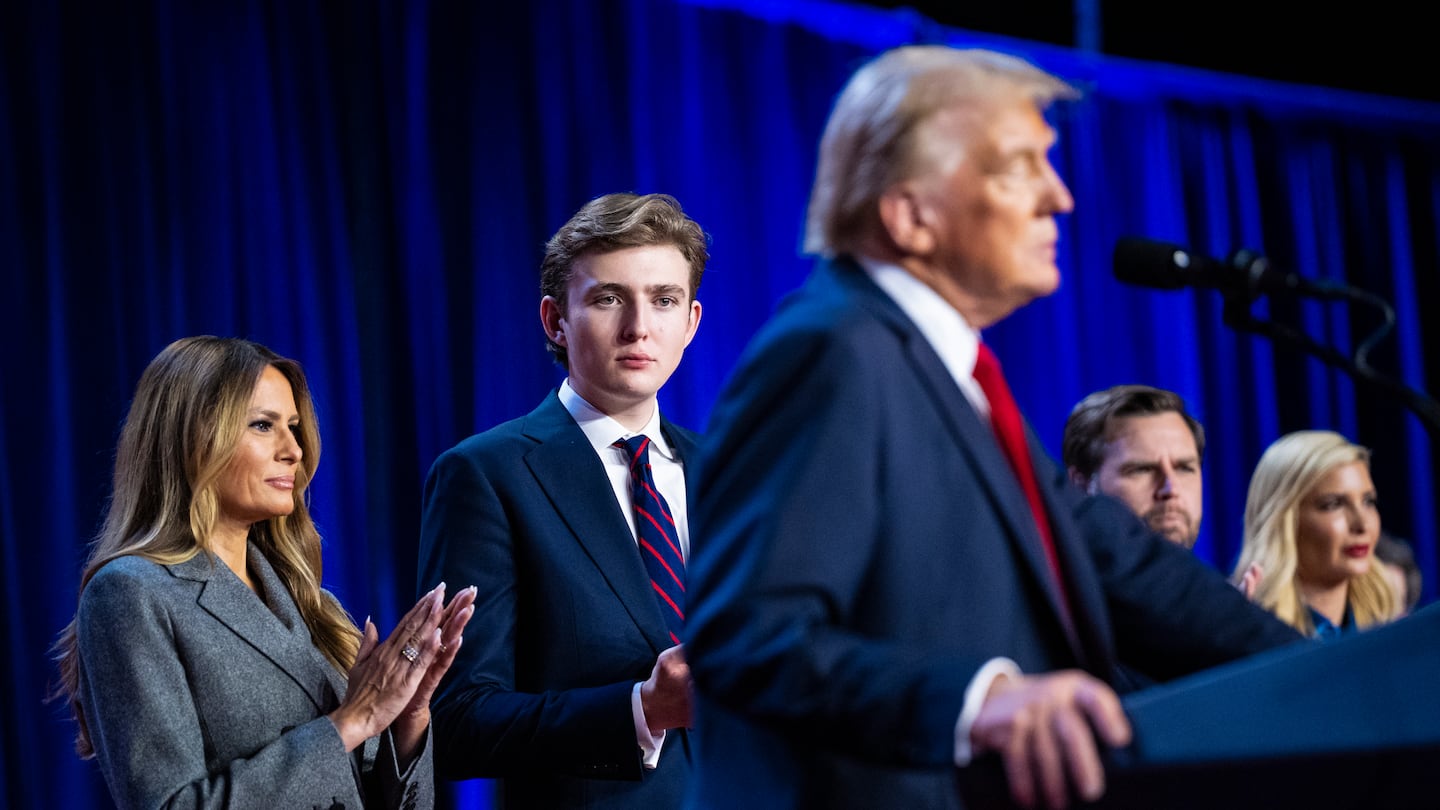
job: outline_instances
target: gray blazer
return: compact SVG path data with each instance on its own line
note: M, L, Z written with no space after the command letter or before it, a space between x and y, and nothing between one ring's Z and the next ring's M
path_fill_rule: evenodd
M97 572L81 594L77 620L80 668L79 699L100 766L113 797L120 808L318 808L428 808L434 806L432 748L428 739L407 773L400 773L388 732L348 754L328 717L346 691L346 680L313 645L295 603L259 549L252 543L247 554L265 600L245 586L224 563L205 552L178 565L160 565L131 555L112 561Z

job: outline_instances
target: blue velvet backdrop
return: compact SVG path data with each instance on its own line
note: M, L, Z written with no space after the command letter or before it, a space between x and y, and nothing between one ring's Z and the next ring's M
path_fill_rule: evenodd
M560 379L541 346L536 268L544 239L589 197L616 190L673 192L714 237L703 328L661 400L669 416L698 428L744 342L809 266L796 250L818 134L835 91L862 58L912 40L972 43L1016 52L1078 82L1088 95L1059 113L1059 167L1074 188L1078 211L1063 223L1063 289L990 331L1024 409L1054 452L1070 405L1091 389L1134 380L1176 389L1190 402L1210 432L1202 557L1227 570L1237 550L1247 476L1263 448L1283 431L1331 426L1372 447L1386 525L1416 543L1432 599L1437 577L1436 444L1418 420L1385 397L1310 359L1223 326L1217 294L1127 289L1111 278L1110 253L1119 235L1145 234L1220 255L1245 245L1306 276L1348 280L1396 302L1401 328L1375 356L1377 365L1424 391L1440 380L1440 324L1427 318L1440 286L1440 107L1223 77L942 29L918 17L823 2L545 1L501 13L485 4L406 2L34 2L0 7L0 337L0 493L5 656L1 666L0 805L18 808L101 806L107 801L93 765L73 758L63 707L41 702L54 673L44 651L74 611L77 574L105 501L113 442L140 370L169 340L195 333L247 335L305 363L318 401L326 451L312 499L327 542L325 580L357 618L372 614L386 628L412 600L420 483L434 456L464 436L526 411ZM1374 323L1337 305L1276 305L1271 313L1345 348ZM446 804L488 807L487 785L447 786Z

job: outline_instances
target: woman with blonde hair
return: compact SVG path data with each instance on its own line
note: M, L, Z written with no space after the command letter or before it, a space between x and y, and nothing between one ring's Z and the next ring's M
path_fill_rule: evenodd
M1263 453L1250 482L1245 513L1244 542L1234 576L1251 599L1306 635L1326 637L1388 621L1396 615L1394 596L1373 556L1380 532L1380 519L1369 465L1370 451L1331 431L1298 431L1279 438Z
M434 803L429 698L452 661L473 608L474 590L467 588L445 605L443 585L420 599L383 643L371 621L360 629L321 584L320 537L310 517L305 492L316 470L320 446L313 405L301 366L251 341L204 336L178 340L164 349L144 371L120 435L109 512L82 574L77 614L56 645L61 675L59 694L68 698L78 725L77 751L96 758L117 807L428 807Z

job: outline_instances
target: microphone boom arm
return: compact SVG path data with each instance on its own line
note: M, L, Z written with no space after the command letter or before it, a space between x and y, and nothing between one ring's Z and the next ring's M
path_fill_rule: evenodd
M1386 321L1357 345L1353 355L1347 356L1335 348L1320 343L1308 335L1290 326L1271 321L1254 318L1249 311L1254 299L1254 293L1224 292L1223 321L1237 330L1258 334L1307 353L1359 380L1369 383L1393 396L1420 418L1436 442L1440 442L1440 402L1375 369L1368 361L1368 352L1393 329L1396 320L1393 308L1378 296L1344 285L1328 285L1326 298L1343 298L1354 302L1365 303L1381 309Z

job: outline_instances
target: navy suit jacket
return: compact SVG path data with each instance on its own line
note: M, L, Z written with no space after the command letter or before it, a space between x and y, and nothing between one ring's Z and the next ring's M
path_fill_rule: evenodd
M690 807L951 808L963 806L952 755L964 690L979 667L994 657L1009 657L1028 674L1077 667L1113 682L1117 659L1167 678L1298 639L1293 631L1250 603L1208 566L1153 534L1115 499L1084 497L1030 435L1031 451L1066 580L1073 622L1066 628L1030 510L996 440L912 321L854 262L824 262L752 341L723 389L702 445L692 564L687 653L697 685L697 771Z
M453 589L478 585L475 609L457 659L433 700L437 772L447 778L503 777L506 807L587 808L675 807L679 805L690 770L690 741L685 730L668 731L657 769L643 769L631 709L631 689L650 675L658 654L671 644L634 539L601 462L583 432L553 392L531 413L463 441L436 459L425 485L419 564L419 589L424 592L443 580ZM697 447L695 434L662 420L664 435L688 466Z

